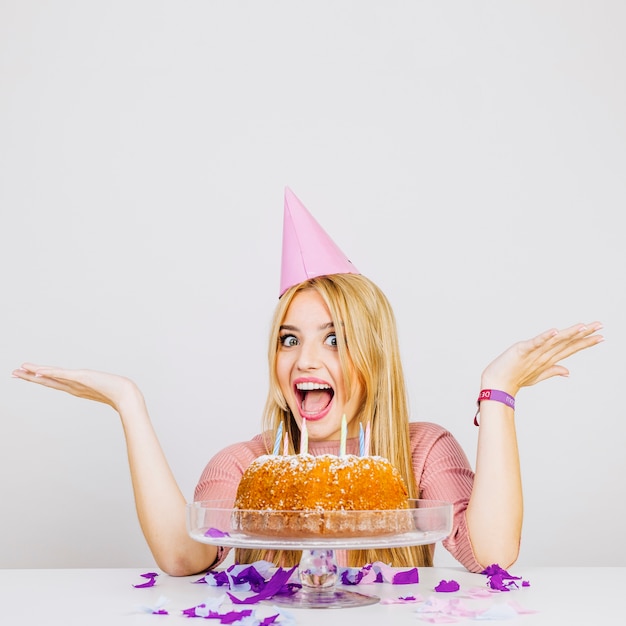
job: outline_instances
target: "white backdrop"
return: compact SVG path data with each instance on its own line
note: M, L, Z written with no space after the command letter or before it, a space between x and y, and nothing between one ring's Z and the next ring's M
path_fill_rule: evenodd
M24 361L116 371L136 380L146 395L152 418L174 472L188 498L205 463L219 448L257 433L267 385L266 340L278 290L284 185L290 186L362 272L381 285L397 311L414 419L437 421L453 431L473 461L477 432L472 422L481 369L508 345L552 327L599 319L605 324L605 343L568 361L572 374L519 392L517 416L527 506L519 565L626 565L626 544L623 540L626 426L622 386L626 378L623 214L626 198L626 6L621 0L424 2L416 0L296 2L0 0L0 259L2 270L0 420L1 567L133 566L153 563L136 521L120 421L111 409L13 379L9 373ZM439 564L451 562L440 549Z

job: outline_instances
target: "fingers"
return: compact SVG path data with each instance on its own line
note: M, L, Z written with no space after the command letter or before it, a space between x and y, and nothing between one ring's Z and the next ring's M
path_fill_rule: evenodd
M599 322L593 322L588 324L577 324L562 330L550 329L527 342L525 354L526 368L526 374L520 380L520 386L527 386L555 376L568 377L569 369L560 364L561 361L582 350L598 344L604 340L604 336L597 334L603 325Z
M602 324L596 321L586 324L580 323L561 330L554 328L547 330L533 338L514 344L490 363L483 372L481 383L486 388L495 388L504 390L514 396L521 388L555 376L568 376L569 372L560 362L577 352L600 343L605 338L597 332L602 329Z
M39 365L31 363L23 363L20 367L12 372L12 376L33 382L43 383L43 379L56 379L60 380L64 378L63 373L69 371L59 368Z
M579 351L603 341L604 337L596 333L603 327L599 322L594 322L590 324L578 324L554 333L546 342L546 354L549 358L548 360L554 363Z
M595 322L588 324L579 323L561 330L553 328L542 333L533 339L532 342L535 347L539 347L548 343L555 345L564 342L587 337L595 333L603 327L600 322ZM601 338L598 334L597 339Z

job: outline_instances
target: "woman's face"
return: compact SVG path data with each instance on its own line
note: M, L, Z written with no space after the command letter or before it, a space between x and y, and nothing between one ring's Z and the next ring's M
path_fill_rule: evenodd
M313 440L340 440L342 415L346 415L349 436L357 436L358 424L353 419L359 406L363 390L354 374L352 382L353 395L351 399L346 399L346 392L340 364L334 325L329 312L321 296L315 290L309 289L300 292L293 298L280 329L276 366L279 385L300 428L305 417L309 438Z

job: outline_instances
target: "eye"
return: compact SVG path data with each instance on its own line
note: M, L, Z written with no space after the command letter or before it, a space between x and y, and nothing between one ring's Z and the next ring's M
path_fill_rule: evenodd
M325 344L333 347L337 347L337 341L336 334L332 333L327 336L325 340Z
M280 344L285 347L290 347L294 346L298 344L298 340L297 339L294 335L287 334L285 335L280 336L279 341Z

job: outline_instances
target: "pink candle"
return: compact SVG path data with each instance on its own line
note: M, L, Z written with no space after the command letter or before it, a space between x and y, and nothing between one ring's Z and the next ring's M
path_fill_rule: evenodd
M288 443L288 434L286 431L284 435L283 446L283 455L288 455L289 448Z
M365 432L364 451L365 456L369 456L370 452L370 422L368 421Z

